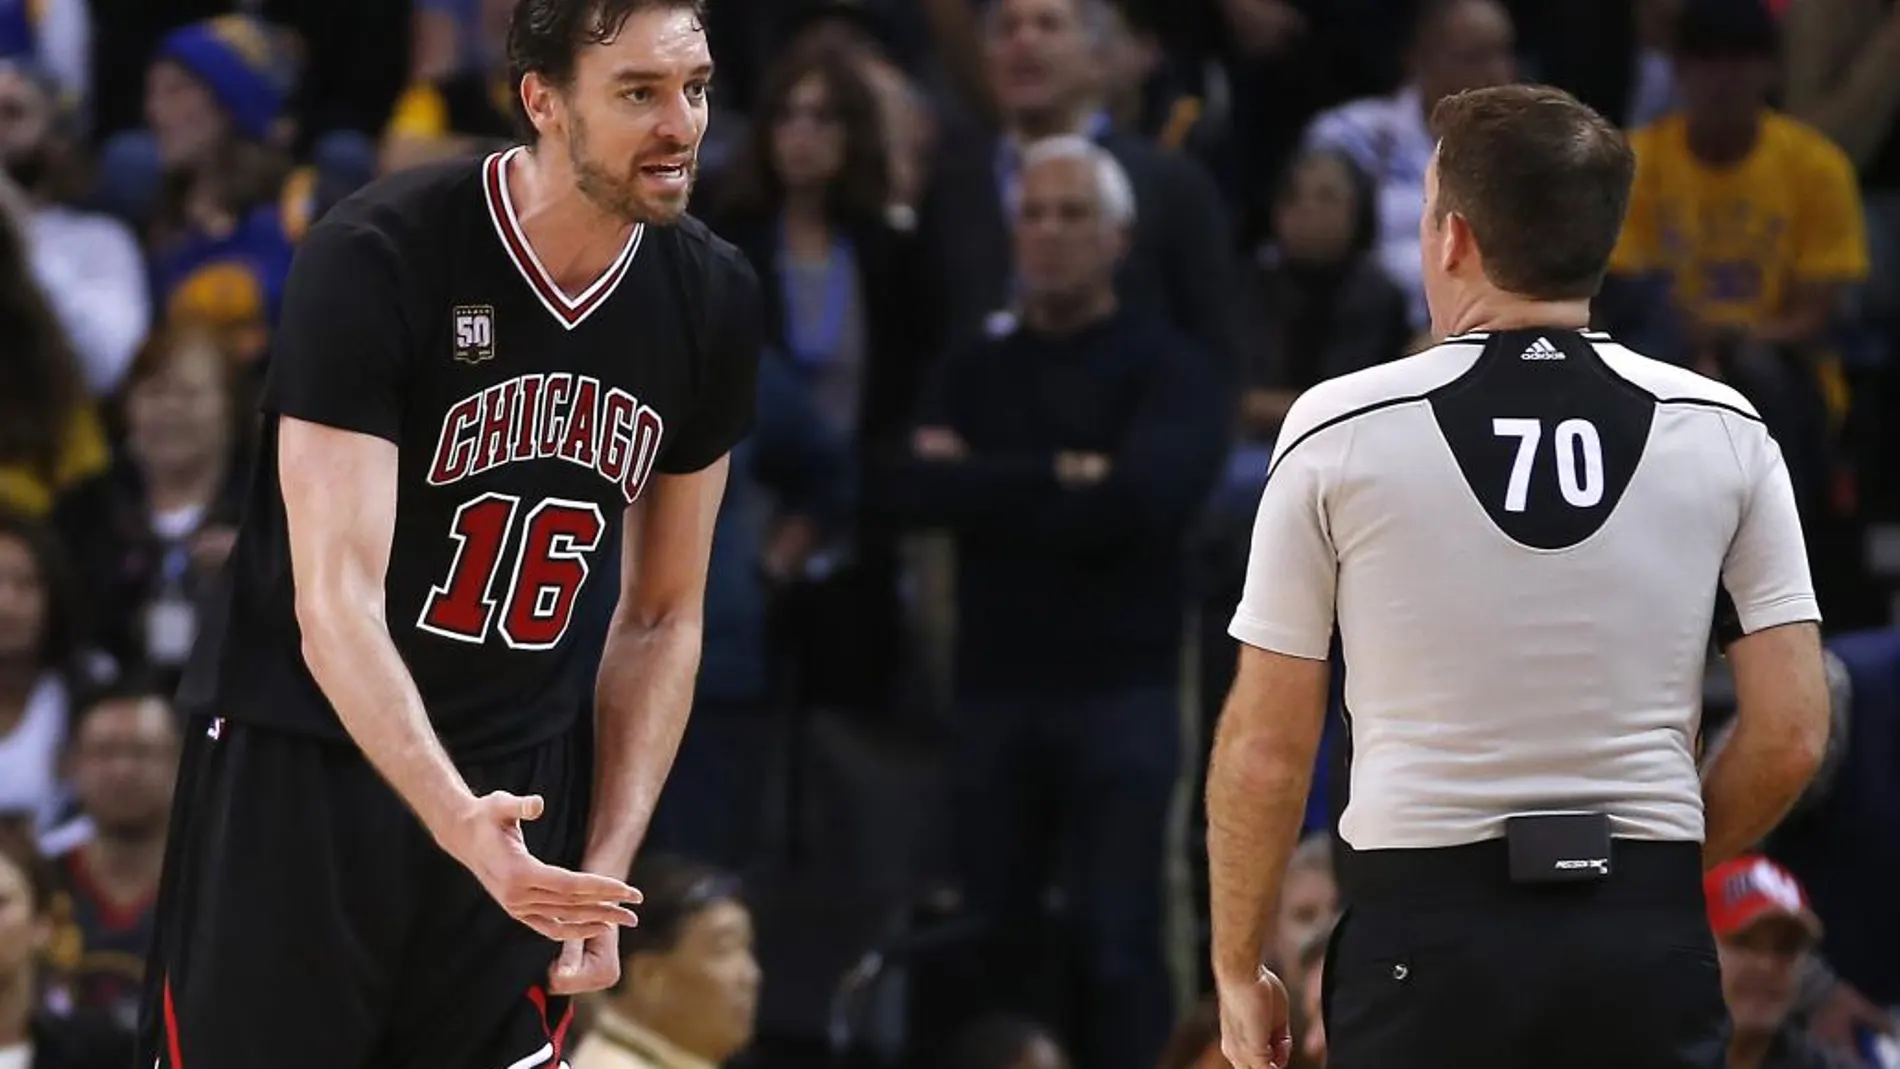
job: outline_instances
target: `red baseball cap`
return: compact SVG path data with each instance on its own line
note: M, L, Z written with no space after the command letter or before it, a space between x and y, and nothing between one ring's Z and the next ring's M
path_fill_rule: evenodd
M1725 862L1705 875L1704 887L1711 930L1718 939L1726 938L1765 920L1779 918L1797 922L1815 941L1821 938L1822 926L1798 881L1784 868L1762 856L1748 855Z

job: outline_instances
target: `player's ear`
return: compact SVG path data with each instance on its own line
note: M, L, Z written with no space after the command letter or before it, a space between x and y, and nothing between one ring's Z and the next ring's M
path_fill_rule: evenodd
M543 134L559 130L562 126L561 108L565 99L561 91L555 83L536 71L530 71L523 76L519 91L524 109L536 131Z
M1445 274L1451 275L1462 265L1474 259L1477 253L1477 247L1469 222L1459 212L1449 211L1445 215L1439 229L1439 246L1436 252L1440 261L1440 266Z

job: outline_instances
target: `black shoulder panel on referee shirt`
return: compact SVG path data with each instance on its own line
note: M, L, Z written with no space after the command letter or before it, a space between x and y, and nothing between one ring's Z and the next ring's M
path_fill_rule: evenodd
M1611 372L1586 336L1567 330L1528 330L1493 333L1480 357L1464 375L1428 395L1437 422L1472 491L1497 526L1514 541L1539 549L1563 549L1585 541L1605 524L1629 484L1649 436L1657 403L1654 397Z

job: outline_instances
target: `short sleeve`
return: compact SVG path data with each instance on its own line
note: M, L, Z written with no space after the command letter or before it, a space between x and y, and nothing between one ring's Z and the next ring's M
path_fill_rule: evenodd
M319 224L311 231L292 263L266 372L263 403L268 412L395 441L400 441L403 388L411 353L411 335L402 304L405 288L389 237L363 226L338 221Z
M1810 159L1798 204L1795 275L1806 282L1857 282L1868 276L1870 265L1866 226L1856 178L1849 160L1835 146L1817 138L1805 153Z
M1338 560L1325 523L1332 437L1349 431L1338 429L1314 432L1298 401L1285 422L1257 512L1243 593L1228 632L1239 641L1270 651L1313 660L1325 660L1329 654L1335 617Z
M1779 447L1760 423L1732 416L1730 426L1750 486L1738 529L1723 563L1722 589L1731 601L1741 635L1784 624L1822 619L1810 577L1809 563L1790 479Z
M1631 144L1636 156L1636 169L1624 223L1610 260L1609 271L1619 275L1638 275L1661 269L1656 228L1657 207L1654 186L1655 151L1656 141L1653 130L1642 130L1631 136Z
M714 259L715 276L706 288L708 306L699 312L695 321L708 323L704 352L694 356L707 362L706 374L700 381L687 424L665 449L658 466L663 473L677 475L694 473L711 465L741 441L750 430L756 410L758 365L763 344L760 288L755 272L744 258L729 250Z

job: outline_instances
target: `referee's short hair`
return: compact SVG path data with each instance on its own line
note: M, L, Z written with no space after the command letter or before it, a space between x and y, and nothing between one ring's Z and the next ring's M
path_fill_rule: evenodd
M1563 91L1546 86L1514 85L1465 91L1446 98L1435 106L1431 124L1439 139L1435 220L1441 224L1448 213L1457 213L1469 224L1491 283L1506 291L1536 300L1578 300L1596 295L1622 228L1635 168L1634 156L1623 134L1602 116Z

